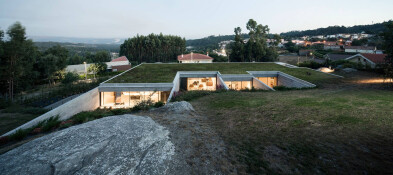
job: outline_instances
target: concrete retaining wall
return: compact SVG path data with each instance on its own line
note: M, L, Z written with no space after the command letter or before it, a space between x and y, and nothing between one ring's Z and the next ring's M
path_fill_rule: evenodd
M217 87L221 87L225 89L225 90L229 90L229 87L227 86L222 78L222 77L221 73L217 72Z
M178 71L174 79L173 83L173 87L168 98L167 103L169 103L175 92L181 91L180 90L180 74Z
M40 122L49 119L50 117L57 116L57 114L60 118L60 120L66 120L78 113L84 111L89 111L94 110L99 107L99 93L98 88L95 88L62 105L36 118L22 125L15 129L10 131L3 135L3 136L12 134L13 133L20 129L26 129L32 127L36 125Z
M303 80L297 78L281 72L278 75L278 80L277 85L279 86L283 86L291 88L310 88L315 87L317 86L313 84Z
M255 78L253 78L253 87L256 89L270 90L275 91L275 90L267 85L261 81Z

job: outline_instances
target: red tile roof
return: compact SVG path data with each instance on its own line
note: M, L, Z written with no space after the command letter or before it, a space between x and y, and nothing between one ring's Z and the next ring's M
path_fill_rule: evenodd
M111 62L116 62L123 61L127 61L129 60L125 57L127 56L123 56L112 60Z
M192 53L192 59L199 60L213 60L213 58L203 54L196 53ZM191 60L191 54L187 54L185 55L180 55L177 57L178 61L187 60Z
M386 58L387 54L368 54L362 53L364 54L360 54L362 55L371 61L377 64L385 63L385 56Z

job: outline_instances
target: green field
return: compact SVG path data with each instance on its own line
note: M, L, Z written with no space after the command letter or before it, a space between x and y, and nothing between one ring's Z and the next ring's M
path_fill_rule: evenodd
M327 85L317 89L267 92L240 92L232 91L224 93L213 93L190 101L198 113L208 117L209 122L226 142L228 150L234 157L233 162L238 167L239 173L264 174L383 174L393 171L393 92L376 86L360 84L351 84L352 79L348 78L337 82L332 86Z
M175 76L178 71L218 71L222 74L247 74L246 70L247 71L280 71L315 84L318 84L331 79L336 79L336 77L332 76L322 73L303 68L289 68L273 63L206 63L204 64L144 64L108 82L109 83L166 83L173 82ZM312 75L306 73L308 72Z

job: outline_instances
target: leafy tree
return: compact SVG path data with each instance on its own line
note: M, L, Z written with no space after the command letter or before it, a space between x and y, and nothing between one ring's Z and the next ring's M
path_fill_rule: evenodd
M94 63L107 62L111 61L111 57L109 52L105 51L100 51L98 52L94 55L93 62Z
M63 84L70 84L78 80L79 79L79 75L77 73L71 72L67 72L65 75L63 80L62 81Z
M386 28L384 32L381 35L384 40L383 47L385 49L387 56L385 59L386 63L384 66L385 78L388 78L393 79L393 22L386 23Z
M269 47L267 45L267 38L269 30L270 30L266 24L266 26L258 24L255 20L251 19L247 22L246 27L249 32L249 39L246 44L242 44L242 42L237 41L241 31L239 27L235 29L235 43L231 45L231 53L230 58L234 61L243 61L252 62L254 61L263 62L276 60L278 56L277 52L275 50L275 46ZM241 58L244 54L244 59ZM244 50L241 49L244 48Z
M107 65L106 64L102 62L97 62L99 63L95 63L91 65L90 65L87 71L90 72L92 72L94 76L94 80L96 78L96 74L100 74L106 71L107 67Z
M7 33L9 40L5 42L1 41L2 46L0 50L4 53L0 55L1 59L0 69L1 75L1 89L2 93L7 93L12 101L15 93L32 85L33 81L38 74L33 70L33 64L35 62L37 55L37 50L32 41L26 39L25 29L18 21L8 28ZM1 32L1 40L5 34Z
M241 34L241 29L242 28L238 27L234 29L235 35L235 39L234 37L235 42L231 44L231 55L230 53L229 58L231 61L238 62L244 62L244 42L243 38Z
M362 46L367 44L368 43L368 39L367 38L363 38L359 40L358 39L354 39L352 42L352 46Z
M61 79L61 70L65 68L64 67L63 64L58 63L61 59L57 56L52 54L48 54L39 58L38 63L38 67L42 78L47 79L49 84L55 84L55 80Z
M208 55L213 58L213 62L227 62L228 60L228 58L224 56L221 56L215 53L212 53Z
M297 44L293 43L290 39L288 42L284 44L285 48L290 52L292 52L290 53L296 52L296 47L295 49L296 45Z
M135 36L137 37L130 38L124 41L124 42L120 47L120 56L126 56L130 61L139 63L146 62L172 62L177 61L177 56L185 52L186 51L185 47L185 43L186 43L185 39L177 36L158 34L160 35L151 34L146 36L140 35Z

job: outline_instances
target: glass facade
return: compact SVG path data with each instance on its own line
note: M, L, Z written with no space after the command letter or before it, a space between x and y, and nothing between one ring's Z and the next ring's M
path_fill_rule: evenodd
M252 82L250 81L225 81L225 83L228 87L230 89L235 90L239 90L252 89Z
M143 101L147 101L149 100L155 103L160 101L166 103L170 93L169 91L127 91L123 92L100 92L100 97L101 107L113 107L118 108L133 107L139 103Z
M272 88L276 86L277 86L277 77L258 77L258 80L262 81L264 83L270 87Z
M203 90L214 91L216 90L216 78L214 77L208 77L204 78L187 78L187 91Z

